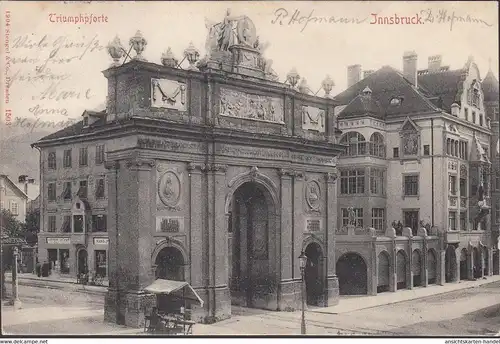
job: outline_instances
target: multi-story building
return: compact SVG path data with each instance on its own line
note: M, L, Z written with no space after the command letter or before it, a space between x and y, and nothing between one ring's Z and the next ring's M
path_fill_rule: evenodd
M105 121L103 112L84 111L82 121L71 127L66 128L43 138L34 145L40 150L41 190L39 203L40 211L40 232L38 238L38 257L40 262L48 261L60 273L75 277L81 273L99 274L105 278L108 276L108 235L107 231L108 215L108 195L104 165L106 145L108 138L93 130Z
M427 70L417 70L417 53L408 51L403 57L403 72L386 66L361 78L361 65L348 66L349 88L335 97L341 105L336 108L340 128L344 132L340 142L348 146L345 152L339 159L340 186L338 190L338 228L336 248L338 258L337 269L341 294L378 292L474 278L490 274L494 248L489 211L491 207L491 144L498 142L498 109L495 118L493 107L498 108L498 83L490 71L484 82L488 84L486 91L477 66L470 57L462 69L453 70L441 65L441 56L430 56Z
M18 184L11 180L7 175L1 174L0 177L0 208L3 209L9 210L12 215L20 222L25 222L26 216L28 197L27 193L18 186Z

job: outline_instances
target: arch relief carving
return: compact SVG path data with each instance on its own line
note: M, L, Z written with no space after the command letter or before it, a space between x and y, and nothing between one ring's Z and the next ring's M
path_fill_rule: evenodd
M181 199L182 189L182 184L180 176L176 172L172 170L167 170L158 178L158 194L161 201L165 206L171 210L180 210L179 204Z

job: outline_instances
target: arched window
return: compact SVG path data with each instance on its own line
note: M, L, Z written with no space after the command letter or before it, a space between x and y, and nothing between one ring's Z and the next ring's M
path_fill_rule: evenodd
M366 155L366 141L363 135L357 132L347 132L342 138L340 142L341 144L348 145L347 149L343 155L346 156L351 156Z
M447 155L451 155L451 141L448 137L447 141L447 145L446 147L447 151Z
M385 148L384 139L383 137L380 133L376 132L371 135L370 142L370 155L378 157L385 158Z

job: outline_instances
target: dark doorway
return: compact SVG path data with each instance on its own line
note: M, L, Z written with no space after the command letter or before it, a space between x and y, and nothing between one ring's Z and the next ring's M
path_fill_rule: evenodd
M173 247L164 247L158 254L155 261L156 267L156 278L179 281L184 281L184 261L182 253L177 248Z
M493 254L493 273L494 275L498 275L500 274L499 257L499 250L497 249Z
M339 258L336 265L336 270L339 282L339 291L340 295L358 295L367 294L367 267L362 257L356 253L346 253Z
M468 255L467 249L463 248L461 251L460 258L460 280L464 280L468 279L467 267Z
M428 284L436 284L437 282L437 259L435 251L431 249L432 250L428 250L427 256L428 270Z
M445 280L447 283L456 281L457 279L456 273L457 271L457 263L455 249L453 246L449 246L446 248L445 259Z
M475 279L483 277L482 276L482 259L480 250L476 247L474 247L473 250L473 275Z
M78 274L84 274L88 273L88 254L86 249L80 249L78 252L77 263L78 261Z
M269 224L274 221L274 212L270 197L265 196L269 193L259 183L248 182L241 185L235 192L232 199L229 219L231 222L230 229L232 233L229 237L231 238L231 276L230 287L232 304L249 307L264 308L269 308L272 300L276 301L277 297L268 297L276 293L277 285L276 277L272 268L274 258L270 252L271 234L269 229L275 226Z
M390 290L390 258L388 252L381 252L378 257L378 278L377 293L386 292Z
M324 282L322 276L322 251L320 246L316 243L311 243L306 247L305 254L308 257L307 262L305 269L305 277L307 300L307 304L312 305L320 305L324 295Z
M58 258L58 250L56 249L47 249L48 255L48 260L50 264L50 270L55 269L55 264Z
M404 252L405 251L399 250L396 257L397 271L397 290L407 288L406 263L406 256Z
M488 276L489 274L489 252L487 247L483 247L483 276Z
M412 229L413 236L414 235L416 235L419 224L419 211L417 210L405 210L407 211L403 211L404 224L403 222L404 227L408 227Z
M414 287L421 286L422 284L422 262L421 255L419 250L414 250L412 254L412 265L413 285Z

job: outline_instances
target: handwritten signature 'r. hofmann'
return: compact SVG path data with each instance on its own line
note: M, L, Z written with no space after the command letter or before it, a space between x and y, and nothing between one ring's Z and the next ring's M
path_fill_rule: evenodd
M434 15L432 9L425 9L427 10L422 10L420 14L424 17L424 22L429 23L437 23L441 24L445 23L449 23L450 27L450 31L452 31L453 27L456 22L465 23L478 24L490 27L494 25L482 19L474 17L468 14L464 16L456 15L454 11L449 11L441 9L437 11L437 15Z
M285 25L294 25L298 24L302 26L301 32L303 32L310 23L331 24L359 24L365 22L368 18L361 19L352 17L344 17L340 16L338 17L325 15L323 16L314 16L314 9L307 15L302 15L299 9L295 9L291 15L289 11L284 8L278 8L274 13L274 17L271 21L272 24Z

